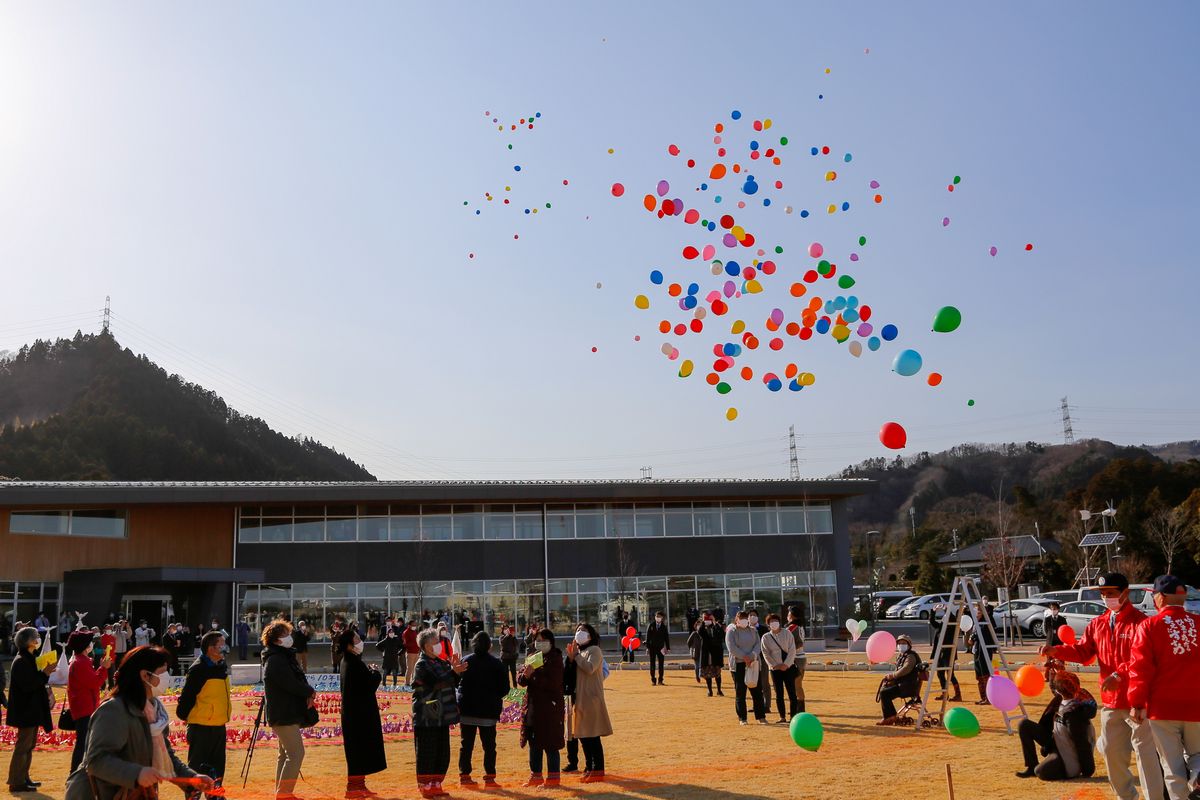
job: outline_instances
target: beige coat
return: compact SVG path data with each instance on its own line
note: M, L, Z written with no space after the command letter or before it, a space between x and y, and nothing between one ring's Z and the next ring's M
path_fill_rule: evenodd
M601 649L597 646L592 646L574 656L577 669L573 721L573 735L578 738L586 738L612 735L613 731L605 703L602 671L603 657Z

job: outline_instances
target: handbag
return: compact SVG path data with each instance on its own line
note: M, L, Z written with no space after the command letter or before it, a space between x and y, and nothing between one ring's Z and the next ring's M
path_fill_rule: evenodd
M316 726L320 719L318 710L314 707L310 707L306 706L304 712L302 721L299 727L304 728L310 728Z
M69 709L67 700L64 697L63 706L60 712L57 724L58 729L68 731L72 731L76 730L75 720L71 714Z
M749 688L757 688L759 679L759 662L756 660L745 668L744 679L745 685Z

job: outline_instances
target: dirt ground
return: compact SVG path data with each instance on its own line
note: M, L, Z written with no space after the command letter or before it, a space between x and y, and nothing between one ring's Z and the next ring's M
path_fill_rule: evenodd
M1022 767L1018 739L1005 735L999 711L967 704L981 718L982 734L971 740L958 740L941 730L922 731L875 727L879 714L874 698L880 675L854 672L810 672L805 680L808 711L822 719L826 737L818 753L805 752L792 744L785 725L739 727L735 716L732 684L725 681L726 696L709 698L690 672L669 672L665 687L651 686L646 672L615 672L606 683L608 705L617 733L605 739L608 783L580 785L577 777L564 776L564 787L558 791L521 789L527 770L526 752L519 749L516 726L503 726L498 740L501 797L520 798L586 794L590 800L618 797L701 800L821 798L947 798L946 763L951 764L956 799L1001 798L1008 800L1098 800L1111 797L1101 763L1096 778L1056 784L1014 778L1013 773ZM344 755L338 739L309 741L298 794L306 800L341 798L344 790ZM388 734L388 772L369 777L368 785L386 799L416 797L412 735ZM273 742L263 742L256 751L247 789L237 778L246 750L230 747L227 797L260 798L270 797L276 749ZM35 752L32 775L45 782L41 794L22 795L33 800L62 799L70 752ZM484 794L457 787L458 731L452 734L452 764L446 787L457 798ZM385 714L405 714L408 703L393 695ZM235 724L246 728L251 708L242 699ZM1026 707L1035 718L1049 698L1048 691ZM973 680L963 683L967 701L977 700ZM0 754L0 772L6 774L11 748ZM167 786L161 796L174 798L176 790ZM481 757L476 750L476 776L480 775Z

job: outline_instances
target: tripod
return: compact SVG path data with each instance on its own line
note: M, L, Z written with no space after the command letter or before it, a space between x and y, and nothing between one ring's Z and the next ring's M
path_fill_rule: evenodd
M252 760L263 718L266 704L266 697L264 692L254 723L251 736L243 766L240 775L243 779L243 789L247 784Z

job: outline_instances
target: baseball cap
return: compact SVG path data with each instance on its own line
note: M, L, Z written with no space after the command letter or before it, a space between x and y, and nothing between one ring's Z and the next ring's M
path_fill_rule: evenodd
M1184 583L1174 575L1160 575L1155 579L1153 587L1153 592L1159 594L1175 594L1185 587Z
M1123 574L1116 572L1112 572L1101 576L1098 581L1098 586L1105 588L1115 588L1121 590L1129 588L1129 581Z

